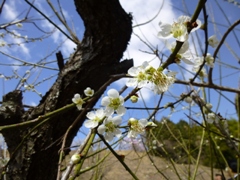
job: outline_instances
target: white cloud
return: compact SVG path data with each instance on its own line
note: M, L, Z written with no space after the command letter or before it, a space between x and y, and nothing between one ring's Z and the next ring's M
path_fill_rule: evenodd
M53 33L50 37L52 38L54 43L58 45L61 43L63 43L61 49L64 56L69 56L73 51L73 50L76 46L76 44L71 41L72 40L67 39L67 37L57 29L55 29L55 31ZM41 26L48 31L52 31L55 27L48 21L46 20L42 22ZM59 29L60 28L65 32L67 32L66 28L61 24L58 24Z
M5 20L6 19L7 21L11 21L15 19L16 19L16 18L18 14L18 12L15 5L16 2L14 1L8 1L8 2L4 4L3 14L2 14Z

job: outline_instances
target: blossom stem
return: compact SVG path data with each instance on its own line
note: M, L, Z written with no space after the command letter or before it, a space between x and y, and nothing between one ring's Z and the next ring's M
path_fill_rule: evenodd
M74 171L73 175L69 177L69 180L72 180L76 178L79 174L82 167L84 160L85 162L86 156L91 146L97 131L97 129L95 128L91 130L91 134L84 148L81 153L80 158L80 162L74 167Z

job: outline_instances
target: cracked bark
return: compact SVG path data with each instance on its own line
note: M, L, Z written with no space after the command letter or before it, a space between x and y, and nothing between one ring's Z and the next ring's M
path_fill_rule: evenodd
M0 109L0 125L13 124L30 120L51 111L70 103L72 98L75 93L82 93L86 87L91 87L96 91L108 80L111 75L125 73L133 64L133 60L120 61L126 48L132 32L131 20L131 16L124 11L117 0L104 0L100 1L96 0L75 0L76 10L84 21L85 29L84 37L80 45L78 46L76 51L62 69L56 81L51 88L42 99L37 107L26 112L23 111L21 99L22 99L21 92L15 91L8 95ZM41 180L45 179L52 180L56 179L58 158L58 152L61 146L61 139L69 126L70 126L78 115L79 111L75 108L50 120L32 133L24 142L14 157L11 157L6 176L8 180L13 179L18 180ZM16 128L2 131L8 146L11 155L24 136L30 131L32 127ZM68 136L66 146L70 146L72 140L81 126L85 119L81 119L78 123L72 130ZM9 95L15 97L17 99L9 98ZM95 101L92 106L96 103Z

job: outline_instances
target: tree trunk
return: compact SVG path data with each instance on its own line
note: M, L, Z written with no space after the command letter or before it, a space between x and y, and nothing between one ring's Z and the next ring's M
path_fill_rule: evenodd
M51 88L42 99L37 107L24 112L21 101L22 95L20 91L15 91L6 95L3 100L3 104L0 108L0 125L6 125L13 124L30 120L69 104L75 93L83 94L84 88L90 87L96 91L109 79L111 75L125 73L133 64L133 60L120 61L126 48L132 32L131 17L122 8L120 4L117 0L87 0L75 0L75 3L77 11L84 21L85 29L84 37L82 41L78 46L76 51L62 69L56 81ZM7 129L2 131L8 146L11 158L7 167L4 171L8 180L23 180L27 179L32 180L56 180L59 153L61 146L61 141L63 136L68 128L74 121L81 112L74 108L51 119L33 131L29 137L23 141L19 149L16 148L22 140L37 124L27 127ZM70 146L71 142L84 121L86 117L82 117L77 123L70 132L67 138L66 147ZM91 104L90 108L94 106L97 100ZM99 98L102 95L98 94Z

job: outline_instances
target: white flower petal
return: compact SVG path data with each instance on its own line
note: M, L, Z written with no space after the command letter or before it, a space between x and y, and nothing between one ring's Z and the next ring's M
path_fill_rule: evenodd
M117 110L116 111L118 115L123 116L125 114L126 110L127 109L123 106L119 106Z
M104 136L107 142L108 142L112 141L114 136L113 133L110 133L106 132L105 136Z
M146 127L148 123L147 119L140 119L139 121L139 125L140 124L144 127Z
M101 120L105 115L105 113L103 109L101 108L96 111L96 116L100 118Z
M120 138L122 135L122 133L120 129L116 128L114 131L114 135L118 138Z
M128 70L128 74L132 76L137 76L137 75L139 72L138 68L136 67L132 67Z
M165 23L161 23L160 25L160 29L162 30L159 31L157 36L160 38L165 38L163 39L171 37L171 30L172 26L169 24Z
M103 135L106 129L106 128L103 124L99 126L97 130L98 132L98 133Z
M146 81L140 81L138 84L138 88L141 88L147 85L148 81L144 80Z
M110 98L106 96L102 98L101 103L102 106L108 106L110 103Z
M124 103L124 98L121 96L119 96L120 104L123 105Z
M80 110L82 109L82 104L78 104L76 105L79 111Z
M91 120L87 120L84 122L84 126L88 128L94 128L98 126L98 121Z
M188 16L182 15L179 17L178 18L177 22L183 24L187 23L185 22L190 22L191 18Z
M185 52L189 50L189 42L187 41L185 41L182 46L178 53L180 54L184 54ZM176 43L175 42L175 44L176 44Z
M121 116L116 116L112 118L112 121L115 126L116 124L116 126L121 124L122 120Z
M114 98L118 98L119 96L119 95L118 91L114 89L110 89L107 93L109 97Z
M138 85L138 81L137 78L129 78L127 82L126 81L126 86L131 87L136 87Z
M141 69L142 67L144 71L147 67L149 67L150 66L148 62L146 61L144 61L140 67Z
M106 116L110 116L114 113L114 109L109 107L106 107L105 112Z
M95 113L91 111L92 112L88 112L86 116L88 119L94 119L95 117Z
M190 58L188 58L182 57L181 60L185 62L185 63L190 65L194 65L194 62L191 61Z
M136 138L138 134L137 132L130 130L127 135L128 138Z

